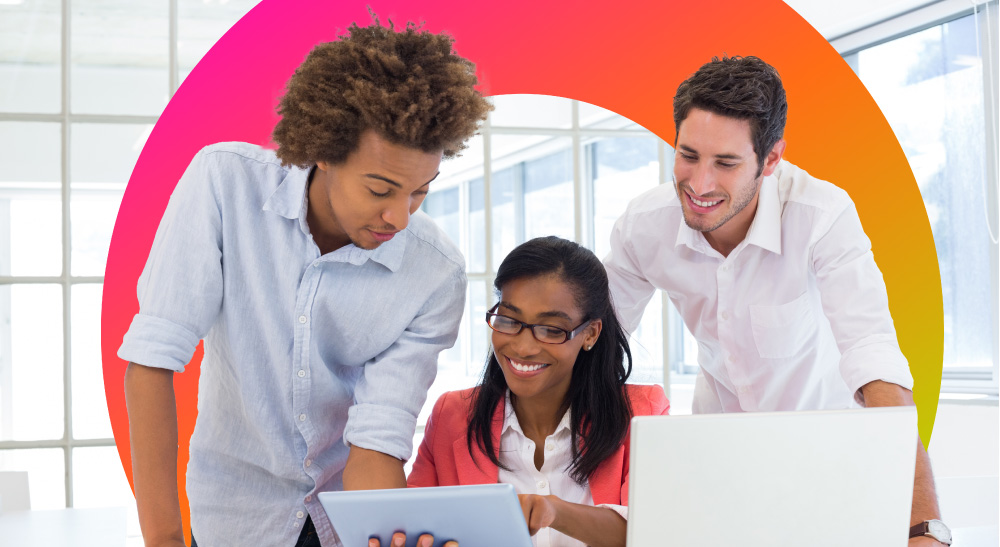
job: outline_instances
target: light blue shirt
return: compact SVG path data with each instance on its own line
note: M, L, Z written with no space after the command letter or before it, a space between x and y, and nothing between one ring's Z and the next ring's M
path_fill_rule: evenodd
M223 143L207 147L196 155L172 194L138 284L139 313L135 316L118 354L123 360L182 372L201 338L206 342L199 383L198 418L191 440L187 484L193 530L201 546L294 545L307 515L311 515L323 545L336 545L334 531L316 498L316 492L341 489L349 443L408 460L417 416L436 373L437 354L455 343L467 286L462 255L425 213L412 214L408 227L373 251L349 245L322 256L306 222L308 170L282 167L272 151L244 143Z

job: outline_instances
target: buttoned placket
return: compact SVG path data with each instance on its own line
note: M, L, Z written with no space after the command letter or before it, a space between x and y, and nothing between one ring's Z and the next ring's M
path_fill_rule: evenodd
M308 404L311 385L310 369L312 318L312 307L322 273L318 249L316 247L313 261L305 268L296 293L293 352L293 361L291 370L292 400L292 412L293 420L303 437L307 449L302 462L302 470L304 474L315 480L315 475L318 471L313 464L314 456L312 446L315 439L315 434ZM305 507L301 507L296 513L295 525L300 527ZM311 501L311 496L304 501Z
M716 272L716 278L718 288L716 318L718 337L723 353L724 367L735 390L741 409L745 411L754 411L758 409L758 403L749 382L745 362L736 350L736 340L738 333L733 332L733 315L735 311L735 303L738 297L736 291L739 257L746 245L745 241L740 243L721 263Z

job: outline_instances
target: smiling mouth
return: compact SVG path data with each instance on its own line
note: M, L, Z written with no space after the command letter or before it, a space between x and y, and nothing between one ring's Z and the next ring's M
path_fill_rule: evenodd
M518 372L525 373L535 372L540 370L549 366L549 364L543 363L522 362L505 356L512 369Z
M692 202L701 207L711 207L720 203L723 200L709 201L702 201L695 198L691 197Z

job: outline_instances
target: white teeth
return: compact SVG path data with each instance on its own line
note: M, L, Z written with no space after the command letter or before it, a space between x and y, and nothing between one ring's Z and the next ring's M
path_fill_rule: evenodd
M532 365L524 364L518 362L512 359L508 358L510 363L514 369L520 372L529 372L536 371L548 365L546 364L536 364Z
M715 205L721 202L723 200L718 200L713 202L709 202L701 201L692 197L691 198L692 202L701 207L710 207Z

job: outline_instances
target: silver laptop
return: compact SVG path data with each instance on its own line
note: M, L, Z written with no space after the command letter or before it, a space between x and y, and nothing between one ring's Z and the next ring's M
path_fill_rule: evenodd
M905 547L907 543L917 444L917 414L913 406L849 410L638 417L632 419L627 546L636 547L655 545L768 547L837 546Z

